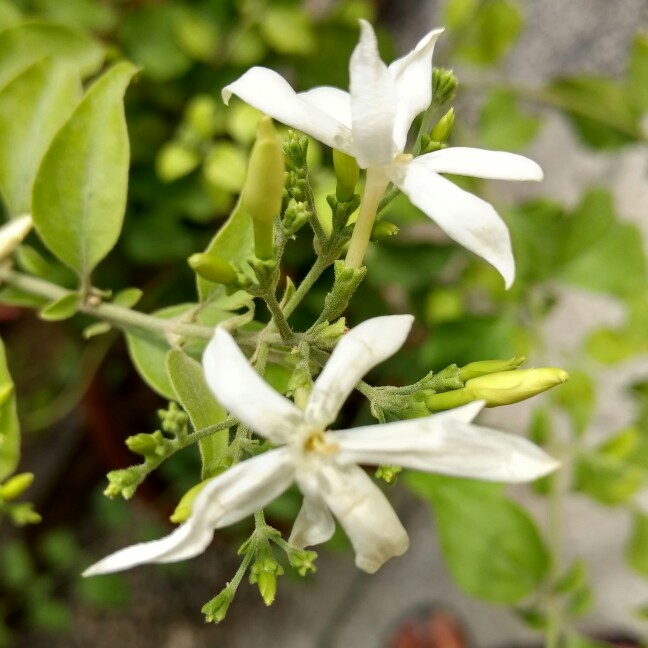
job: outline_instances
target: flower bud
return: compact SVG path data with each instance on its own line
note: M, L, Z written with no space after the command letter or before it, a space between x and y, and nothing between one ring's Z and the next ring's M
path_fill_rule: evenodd
M274 253L273 233L274 227L274 219L280 214L283 198L285 166L282 146L271 119L266 116L259 123L257 137L250 156L247 175L241 196L242 207L252 216L254 226L255 244L255 255L261 259L271 259Z
M0 485L0 498L7 500L11 500L16 498L23 494L29 487L32 484L34 477L33 473L28 472L15 475L7 480L4 484Z
M196 152L184 145L176 142L168 142L159 151L156 157L156 171L159 178L164 182L171 182L187 175L198 167L200 160Z
M13 504L7 512L11 518L13 523L19 526L24 526L30 524L36 524L42 521L41 515L33 509L33 504L29 503L21 503L17 504Z
M459 377L464 382L482 376L494 373L509 371L517 369L527 359L521 356L505 360L492 360L478 361L467 364L459 370Z
M433 68L433 100L436 105L440 106L454 98L458 85L458 81L452 70L440 68Z
M388 221L383 220L379 220L374 223L370 237L370 240L376 242L386 240L400 232L398 226Z
M260 593L264 601L267 606L271 605L275 600L277 585L277 576L281 575L285 572L271 554L262 551L259 557L252 566L250 572L250 583L256 583Z
M476 399L471 396L464 388L443 392L430 394L425 399L425 405L428 410L432 412L437 411L443 411L464 405Z
M201 610L204 615L207 622L211 622L220 623L225 617L229 607L234 597L235 592L235 588L225 587L219 594L204 605Z
M354 158L336 149L333 149L333 160L335 173L337 181L336 190L336 197L341 202L348 202L352 199L355 192L355 187L358 181L359 175L359 166Z
M32 229L33 223L30 215L23 215L9 221L0 228L0 262L10 256Z
M237 278L237 274L232 265L222 258L216 255L208 253L196 253L189 257L188 263L195 273L204 279L216 283L227 285L232 284Z
M184 494L169 519L174 523L179 524L185 521L191 514L194 500L203 488L212 479L210 478L202 481L191 488Z
M446 143L451 133L454 123L455 117L454 112L454 108L451 108L437 123L432 130L429 135L431 143L444 144Z
M129 437L125 441L127 447L134 453L144 456L155 454L158 444L154 436L150 434L140 433Z
M508 371L493 373L468 380L463 390L470 394L472 400L485 400L487 408L515 403L529 398L567 381L569 375L564 370L557 368L541 368L535 369Z

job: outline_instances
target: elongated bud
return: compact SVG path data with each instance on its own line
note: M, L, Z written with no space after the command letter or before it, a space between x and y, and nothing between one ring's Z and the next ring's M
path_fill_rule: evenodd
M198 494L211 479L206 479L189 489L182 497L169 519L174 523L179 524L185 521L191 514L193 507L193 503Z
M445 144L451 134L455 119L454 108L451 108L437 123L432 130L429 135L431 142L435 142L439 144Z
M428 410L432 412L437 411L443 411L464 405L475 400L465 389L458 389L445 392L430 394L425 399L425 405Z
M452 70L448 70L443 68L433 68L433 100L436 105L440 106L454 98L458 85L458 81Z
M34 477L33 473L22 473L13 476L0 486L0 498L7 500L12 500L23 494L29 487L32 484Z
M285 571L273 557L262 552L262 554L251 567L250 574L250 583L256 583L264 602L267 606L271 605L275 599L277 587L277 576L282 575Z
M389 221L379 220L374 223L371 234L370 240L374 242L387 240L399 232L399 227Z
M220 257L216 255L205 253L197 253L188 258L188 265L201 277L209 281L226 285L233 283L237 278L237 274L233 267L226 261Z
M492 407L516 403L541 393L568 380L568 373L558 368L540 368L534 369L498 372L467 380L464 390L471 395L471 400L485 400L487 407Z
M0 228L0 262L9 257L12 253L30 232L33 225L31 215L23 215L8 222Z
M459 370L459 377L464 382L482 376L495 373L516 370L526 359L524 356L503 360L489 360L472 362L466 365Z
M283 149L271 118L266 116L259 123L256 140L251 153L247 175L241 196L242 207L252 216L254 227L256 256L261 259L271 259L274 253L274 220L280 214L283 196L285 167Z
M352 199L355 192L355 188L359 178L359 168L356 159L336 149L333 149L333 160L335 173L337 182L336 189L336 198L341 202L348 202Z

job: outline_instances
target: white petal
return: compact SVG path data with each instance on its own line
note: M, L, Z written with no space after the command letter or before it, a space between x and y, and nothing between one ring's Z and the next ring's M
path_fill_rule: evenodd
M498 270L504 279L507 289L512 284L515 274L515 266L508 227L490 204L458 187L429 169L417 158L407 163L394 166L391 171L391 179L409 198L411 202L437 223L449 237L488 262Z
M285 443L289 440L294 429L303 418L303 413L289 400L278 393L263 380L250 364L228 332L221 328L217 328L203 355L203 364L207 383L223 407L250 429L276 443Z
M530 481L550 473L558 467L559 463L530 441L513 435L465 422L466 408L462 407L433 416L381 425L368 426L346 431L331 433L340 448L337 458L341 463L392 464L424 471L487 480L507 482L519 482Z
M397 102L397 95L395 83L384 62L380 59L376 37L371 25L364 20L360 20L361 30L360 40L351 57L350 64L350 89L352 114L353 154L361 168L389 164L397 151L393 139L393 131Z
M439 36L444 31L442 28L431 31L417 44L416 48L406 55L390 64L389 70L396 83L398 98L398 103L394 127L393 136L398 149L402 151L405 146L408 132L414 118L430 106L432 99L432 57L435 44Z
M301 131L330 146L351 154L351 135L348 128L326 113L316 108L309 102L298 96L285 79L272 70L262 67L253 67L232 83L223 88L222 93L223 100L227 104L233 94L252 106L276 119L284 124Z
M270 451L240 463L210 481L201 491L194 502L191 514L187 521L167 536L159 540L137 544L115 552L91 566L82 575L89 576L120 571L146 563L166 563L187 559L202 553L211 541L214 529L230 525L260 509L287 489L294 479L294 470L289 452L283 448Z
M390 558L401 555L408 549L409 543L408 535L386 497L363 470L354 465L341 467L331 464L319 471L322 494L328 506L339 521L350 539L356 554L356 566L369 573L374 573Z
M317 473L310 472L305 475L297 475L297 483L304 496L304 501L297 517L288 541L297 547L308 547L325 542L331 538L335 532L335 522L319 491L320 489Z
M348 92L333 87L323 86L314 88L308 91L299 93L298 96L319 110L325 113L343 125L350 129L352 124L351 111L351 98Z
M543 179L543 172L540 166L532 160L523 156L507 152L495 151L464 147L453 147L430 153L417 158L417 162L432 171L439 173L448 173L490 179L496 179L522 181L539 181Z
M369 370L392 355L404 344L414 319L411 315L397 315L372 318L356 326L343 336L315 382L305 412L306 420L317 427L324 428L333 422L344 402L356 385Z

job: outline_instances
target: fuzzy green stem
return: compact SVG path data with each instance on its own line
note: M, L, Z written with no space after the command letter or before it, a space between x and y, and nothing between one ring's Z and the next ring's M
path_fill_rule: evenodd
M389 183L388 179L381 169L375 168L368 168L366 176L365 189L357 221L356 221L345 261L345 266L353 268L359 268L363 265L363 261L368 245L380 201Z
M328 260L318 256L315 262L294 293L283 308L283 313L285 318L289 318L323 272L330 264Z
M275 292L270 292L263 297L263 298L271 313L275 325L283 340L287 341L292 339L293 335L292 331L287 321L286 316L278 302L274 293Z
M144 329L161 333L165 335L178 335L208 340L213 336L213 327L185 323L174 320L165 319L125 308L111 303L100 303L96 304L85 301L79 308L80 312L109 323L118 328L126 330L134 328ZM47 281L7 269L1 269L0 274L0 281L24 291L53 301L74 293L74 292Z

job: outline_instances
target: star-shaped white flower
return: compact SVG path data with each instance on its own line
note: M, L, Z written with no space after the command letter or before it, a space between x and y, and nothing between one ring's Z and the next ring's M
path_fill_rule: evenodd
M333 536L336 516L353 544L358 568L374 573L387 559L404 553L409 545L408 536L384 494L358 464L395 465L432 472L490 480L515 482L533 480L557 468L557 462L529 441L505 433L470 424L484 403L476 402L429 417L332 432L328 429L351 391L367 371L396 352L406 340L413 318L408 315L378 317L366 321L345 334L316 380L304 411L269 386L254 370L227 331L218 328L202 359L208 384L222 405L246 426L279 447L239 463L207 483L195 499L190 517L172 533L161 540L134 545L108 556L86 570L85 576L123 570L140 564L171 562L189 558L203 552L210 542L214 530L234 523L262 508L296 482L305 498L293 528L290 542L298 548L321 543Z
M297 94L280 75L267 68L253 67L221 91L225 102L235 95L272 117L356 158L360 167L367 169L367 187L378 197L373 199L376 206L389 182L393 182L420 209L431 218L453 239L490 263L503 275L507 288L513 283L515 268L508 228L490 204L458 187L438 174L447 173L493 179L518 180L542 180L542 169L530 159L511 153L459 147L444 149L414 158L404 153L408 132L414 118L429 107L432 99L432 55L435 42L443 30L437 29L427 34L410 53L386 66L380 57L374 32L370 24L361 19L361 35L350 61L350 93L331 87L319 87Z

